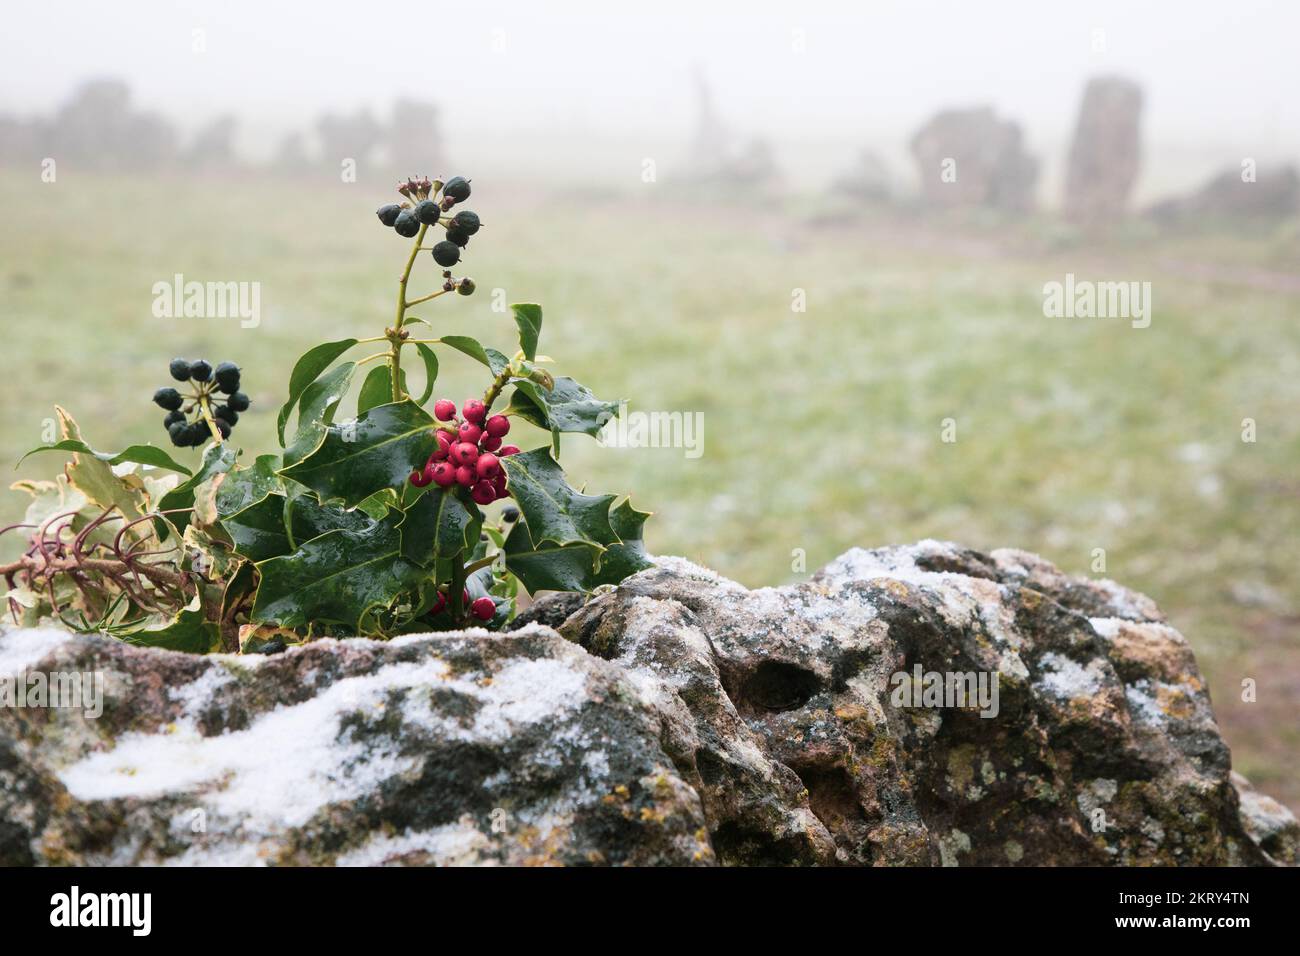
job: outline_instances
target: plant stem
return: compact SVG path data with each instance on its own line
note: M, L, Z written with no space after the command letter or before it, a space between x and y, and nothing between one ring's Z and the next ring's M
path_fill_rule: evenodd
M462 624L465 611L463 597L467 575L467 570L458 558L453 560L452 577L449 596L452 618Z
M494 379L492 384L486 392L484 397L485 413L491 409L493 403L500 394L505 385L510 379L512 374L509 366Z
M201 413L216 443L220 445L223 441L222 436L212 417L207 393L202 393L198 399Z
M411 307L423 303L447 293L447 289L442 289L438 291L407 302L406 307Z
M405 319L405 312L410 304L406 300L407 286L414 263L428 228L427 224L422 224L416 236L399 282L399 290L397 300L395 325L387 337L390 342L390 376L393 402L402 401L403 395L401 385L401 349L403 342L401 334Z

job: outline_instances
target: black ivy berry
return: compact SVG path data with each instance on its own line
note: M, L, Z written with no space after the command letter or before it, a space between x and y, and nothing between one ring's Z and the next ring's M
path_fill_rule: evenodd
M173 444L179 447L186 447L188 444L190 425L183 419L169 426L168 431L169 436Z
M184 444L190 447L196 447L205 443L210 434L206 423L200 420L186 426L186 431Z
M471 236L475 234L479 229L481 224L478 215L472 211L462 210L453 217L453 225L458 229Z
M213 414L215 418L224 420L232 426L238 423L238 413L227 405L221 405L214 410Z
M460 229L453 226L446 229L446 239L459 247L465 247L469 240L470 234Z
M460 279L456 286L458 294L465 296L472 295L476 287L473 279L468 277Z
M223 439L229 438L232 430L232 427L230 423L221 418L214 418L214 421L220 434Z
M222 362L216 367L214 375L218 388L228 394L238 390L240 383L240 368L230 362Z
M380 221L387 227L393 227L402 209L401 205L397 204L387 204L377 209L377 215Z
M470 181L460 176L456 176L451 178L445 185L443 191L444 196L458 202L466 200L471 193Z
M515 522L519 517L520 512L515 506L508 506L503 510L502 515L505 522Z
M403 209L394 222L394 230L400 235L407 238L415 236L419 231L420 223L414 214L411 209Z
M153 396L153 401L161 407L169 411L174 411L180 408L183 402L182 396L173 387L164 387L158 389Z
M182 422L186 420L185 414L179 410L173 410L164 418L164 428L169 429L174 424L178 422Z
M449 267L456 264L460 258L460 248L453 242L446 240L441 240L432 247L432 256L439 265Z
M414 208L414 216L422 223L428 225L435 225L439 221L440 213L440 206L435 202L427 199L418 203Z
M193 380L201 382L205 382L209 380L212 370L210 363L203 359L193 361L190 365L190 375Z
M228 407L237 412L242 412L248 409L250 402L249 397L244 393L238 391L229 396L226 403Z
M177 357L173 359L170 364L169 368L171 376L176 380L181 382L186 381L190 378L190 367L189 363L186 359Z

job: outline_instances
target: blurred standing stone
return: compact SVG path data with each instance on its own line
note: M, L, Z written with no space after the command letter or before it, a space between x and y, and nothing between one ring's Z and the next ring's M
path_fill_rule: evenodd
M1140 123L1142 100L1141 88L1135 82L1119 77L1096 77L1089 82L1085 90L1068 159L1064 204L1065 215L1073 221L1085 225L1097 225L1116 221L1124 215L1140 168Z
M1012 212L1023 212L1032 209L1039 162L1024 150L1020 124L998 118L992 109L942 110L914 135L910 145L919 170L923 196L928 203L938 206L982 206Z

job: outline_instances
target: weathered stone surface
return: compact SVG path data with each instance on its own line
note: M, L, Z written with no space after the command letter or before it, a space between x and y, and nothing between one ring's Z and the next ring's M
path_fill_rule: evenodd
M0 709L0 863L259 862L323 863L932 864L1258 864L1297 862L1300 828L1290 813L1234 775L1190 648L1148 599L1110 582L1071 578L1036 556L1012 550L982 554L941 542L847 553L802 585L751 591L680 559L668 558L569 614L557 634L537 622L497 637L480 632L406 638L392 643L322 641L272 657L191 657L52 632L15 632L0 638L0 674L99 669L107 678L105 713L95 720L69 709ZM921 671L998 673L997 714L981 717L977 707L905 706L895 698L895 674ZM533 605L537 620L559 620L572 598Z
M916 162L924 199L931 205L946 207L981 206L1009 212L1023 212L1032 208L1039 169L1037 160L1023 149L1021 128L1016 123L998 118L991 108L940 111L912 137L911 149Z
M1098 77L1089 81L1085 89L1069 153L1065 185L1064 212L1071 220L1089 226L1114 222L1124 215L1140 169L1140 128L1142 93L1137 83L1119 77Z

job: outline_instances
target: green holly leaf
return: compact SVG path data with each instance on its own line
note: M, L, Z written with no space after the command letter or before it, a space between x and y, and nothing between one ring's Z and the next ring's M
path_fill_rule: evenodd
M424 363L426 374L425 390L416 404L425 405L432 396L434 387L439 371L439 364L436 354L428 345L421 343L416 343L416 348Z
M357 343L356 339L351 338L332 342L324 343L311 349L299 358L290 376L289 398L279 412L277 424L279 441L283 448L285 441L285 427L290 414L308 386L318 378L333 361Z
M294 464L316 450L339 404L348 391L357 366L352 362L346 362L329 371L310 384L302 393L299 404L298 430L293 440L286 448L283 455L284 468Z
M339 499L350 508L386 487L400 493L413 468L424 463L436 446L433 418L410 399L378 406L350 421L328 425L323 439L315 451L299 462L281 471L282 475L309 487L324 501Z
M652 566L645 552L641 531L649 513L636 511L626 499L610 513L611 525L619 540L608 544L603 551L588 543L571 543L560 546L553 542L533 543L525 522L516 523L505 543L506 566L532 594L542 590L590 591L599 585L619 583L628 576Z
M429 573L401 556L401 536L397 529L398 515L392 515L363 531L335 530L306 542L290 555L270 559L257 565L261 578L251 620L294 627L320 622L333 622L353 629L373 607L389 605L398 595L417 586Z
M531 362L535 360L537 347L542 324L542 310L540 305L530 303L510 305L518 328L520 346L526 359Z
M335 530L365 531L387 515L387 508L375 515L359 507L349 510L330 504L322 504L313 496L307 494L290 498L285 509L285 527L290 543L289 551L319 536Z
M496 375L500 375L510 364L509 359L502 353L494 349L484 347L474 338L467 336L450 335L441 337L440 341L444 344L456 349L485 365Z
M358 398L357 411L361 414L375 407L392 402L391 370L387 364L379 364L370 371L363 382ZM402 393L406 394L406 375L404 369L400 373Z
M229 472L218 487L215 498L218 517L235 514L274 493L283 492L283 483L276 470L280 467L280 457L275 455L263 455L256 458L251 466Z
M556 378L554 387L549 391L537 383L528 380L516 381L508 411L541 428L551 431L555 436L562 432L581 433L596 436L605 424L618 415L619 402L600 400L586 387L567 376Z
M463 487L455 486L451 488L432 487L407 508L400 526L403 556L409 560L426 567L436 558L450 558L470 550L478 540L483 514Z
M221 518L221 525L231 539L237 553L254 562L290 553L294 550L285 527L285 508L287 499L281 494L271 494L237 512Z
M539 545L547 541L560 545L576 542L593 544L602 550L604 546L617 540L610 522L610 507L616 495L587 495L576 491L569 486L562 470L547 447L502 458L501 462L508 475L509 486L528 525L533 542Z

